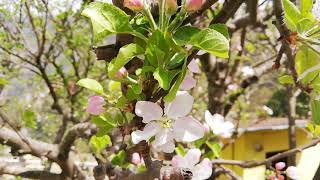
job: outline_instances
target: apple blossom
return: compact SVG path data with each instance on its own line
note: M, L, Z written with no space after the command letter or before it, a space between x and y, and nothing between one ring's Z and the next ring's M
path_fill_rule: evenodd
M193 72L186 75L183 81L180 86L180 89L183 90L189 90L196 86L196 80L193 78L192 73L197 73L201 73L201 71L198 64L197 59L193 59L189 64L188 67L189 71Z
M280 170L279 171L283 169L286 165L284 162L279 162L275 164L275 165L276 170Z
M116 79L121 80L126 77L128 76L128 72L126 68L124 67L122 67L116 72L115 77Z
M187 142L191 142L201 138L204 134L204 130L202 125L198 121L192 117L186 116L191 110L193 105L194 99L188 92L184 91L178 91L176 97L173 101L169 103L165 103L164 116L162 108L157 104L152 102L146 101L137 101L135 111L136 115L143 118L143 123L147 123L143 130L137 130L131 133L131 137L134 144L136 144L144 140L148 141L151 137L155 136L155 139L152 143L153 148L158 151L162 151L168 153L173 152L175 147L174 140L179 141Z
M244 66L241 70L242 74L244 75L242 76L248 77L253 76L255 73L252 67L250 66Z
M141 159L139 153L135 152L132 154L132 157L131 162L136 165L140 164L141 163Z
M227 121L225 121L224 117L219 114L215 114L213 115L207 110L205 113L205 120L208 125L209 125L212 130L213 133L224 138L229 138L232 136L232 132L233 132L235 127L234 126L231 122Z
M202 7L203 1L204 0L186 0L186 5L185 7L188 12L193 12L198 10Z
M105 103L105 101L103 97L96 95L95 96L91 96L89 99L88 105L86 109L86 113L87 112L94 115L98 115L104 112L106 110L103 107Z
M188 68L191 72L196 73L201 73L201 71L198 62L199 64L199 59L194 59L188 64Z
M204 131L205 133L209 133L210 131L210 126L206 123L203 124Z
M202 152L198 149L190 149L184 157L183 157L179 155L174 156L172 160L172 166L174 167L183 168L187 168L192 172L193 176L192 175L192 180L203 180L207 179L211 176L212 172L212 165L209 159L207 158L203 159L199 164L201 153Z
M294 180L298 179L298 171L297 167L293 166L289 166L286 170L286 172L287 176Z

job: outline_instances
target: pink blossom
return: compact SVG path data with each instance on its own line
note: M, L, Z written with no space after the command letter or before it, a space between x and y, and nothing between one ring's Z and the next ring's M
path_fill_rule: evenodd
M128 76L128 72L126 68L124 67L122 67L116 72L115 77L117 80L121 80L125 77Z
M202 7L203 1L204 0L186 0L186 10L189 12L193 12L198 10Z
M209 125L212 130L212 132L218 136L220 136L223 138L229 138L232 136L232 132L233 132L235 128L233 124L231 122L227 121L225 121L224 117L219 114L215 114L213 115L208 111L206 111L205 114L205 120L208 125Z
M144 6L143 5L143 0L124 0L124 6L128 8L133 11L140 11L142 10Z
M140 164L141 163L141 159L139 153L135 152L132 154L132 157L131 162L136 165Z
M103 106L105 103L105 101L103 97L96 95L95 96L91 96L89 99L88 105L86 111L87 112L94 115L98 115L104 112L106 110L103 107Z
M204 130L205 133L209 133L210 131L210 126L206 123L203 124Z
M136 144L144 140L148 141L151 137L155 136L155 139L152 143L153 148L158 151L162 151L168 153L170 153L174 151L175 146L174 141L185 142L191 142L201 138L204 134L203 126L195 119L193 117L187 116L190 112L193 105L194 99L188 92L184 91L178 91L176 98L170 103L165 103L164 111L158 104L152 102L146 101L138 101L136 104L135 111L136 115L142 117L142 121L147 124L142 131L140 130L134 131L131 135L132 140L134 144Z
M183 90L189 90L196 86L196 81L193 77L192 74L187 74L189 75L186 75L183 81L180 86L180 89Z
M204 159L199 163L201 155L201 151L198 149L190 149L184 157L183 157L179 155L174 156L172 160L172 165L173 167L184 168L188 168L192 173L193 174L192 179L195 180L203 180L207 179L211 176L212 172L212 165L209 159L207 158Z
M275 164L275 165L276 170L280 170L279 171L283 169L286 165L284 162L279 162Z
M188 68L189 70L194 73L201 73L201 72L199 65L199 61L198 63L199 59L194 59L189 63Z

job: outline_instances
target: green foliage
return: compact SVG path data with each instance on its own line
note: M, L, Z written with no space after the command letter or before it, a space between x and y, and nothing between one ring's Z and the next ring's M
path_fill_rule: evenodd
M138 55L140 55L144 53L144 49L138 45L136 44L129 44L125 46L124 46L120 49L118 54L116 58L111 61L108 66L108 73L109 77L114 79L116 77L114 77L118 70L126 64L133 58Z
M77 82L77 85L88 89L95 92L99 94L103 94L104 90L103 92L103 88L101 84L95 80L94 79L84 78L86 79L82 79Z
M171 70L171 71L163 69L164 68L160 67L156 69L153 74L154 78L159 82L160 88L161 86L164 90L168 90L170 87L172 80L181 72L178 70Z
M175 152L179 155L183 157L184 155L185 157L186 151L185 153L183 146L181 144L177 144L179 145L175 148Z
M206 141L206 145L210 148L215 158L219 158L221 153L222 148L220 144L217 142Z
M23 114L22 118L24 126L27 127L34 129L38 128L37 127L36 118L36 114L32 111L30 109L26 109L23 113Z
M132 28L129 23L129 16L124 12L118 8L112 5L113 4L98 2L93 2L95 3L91 3L83 10L82 15L86 16L87 17L91 19L95 40L95 41L99 41L110 35L118 33L128 33L132 31Z
M311 104L312 118L312 122L317 125L320 125L320 101L318 100L311 100Z
M111 140L109 136L108 135L104 135L99 137L95 135L90 138L90 144L89 142L91 149L92 147L93 152L97 153L95 154L100 154L102 150L104 150L110 143L111 145Z
M120 150L118 153L111 156L111 161L112 165L119 166L124 168L128 168L126 167L131 166L129 165L131 164L127 163L126 159L127 161L127 155L125 151L124 150Z
M302 18L303 17L300 12L298 8L289 0L282 0L283 2L285 14L285 18L288 25L291 30L296 30L296 26L298 23Z
M292 76L288 75L284 75L278 78L279 83L284 84L294 84L294 80Z

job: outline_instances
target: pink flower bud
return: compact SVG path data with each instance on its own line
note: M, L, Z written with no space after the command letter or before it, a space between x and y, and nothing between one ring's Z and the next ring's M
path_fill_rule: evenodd
M127 69L125 67L121 67L118 71L117 73L116 71L115 77L116 79L121 80L125 77L129 76L128 75Z
M166 12L169 14L174 14L176 12L177 8L177 0L166 0L166 6L165 4Z
M106 110L103 107L103 106L105 103L105 101L103 97L95 95L95 96L90 97L89 100L88 105L86 111L86 112L94 115L98 115L104 112Z
M278 180L285 180L285 177L282 175L278 175Z
M124 6L128 8L133 11L139 11L143 10L143 6L144 8L142 0L124 0Z
M132 157L131 162L136 165L140 164L141 163L141 159L139 154L136 152L135 151L132 155Z
M276 170L280 171L281 170L287 165L283 162L279 162L275 164L275 166Z
M203 1L204 0L187 0L186 3L186 7L185 7L188 12L193 12L198 10L202 7Z

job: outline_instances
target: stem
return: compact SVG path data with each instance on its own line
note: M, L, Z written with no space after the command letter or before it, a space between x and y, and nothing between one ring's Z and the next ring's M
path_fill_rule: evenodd
M146 42L149 40L142 34L138 32L134 31L132 32L128 32L128 33L141 39L145 41Z
M166 0L160 0L160 4L159 2L160 5L159 10L160 14L160 18L159 22L160 26L160 29L163 31L165 24L164 26L165 11L165 4Z
M144 12L147 17L149 21L149 23L151 27L153 30L157 29L157 24L156 24L152 15L149 9L144 9Z
M187 17L187 13L183 8L177 15L173 21L171 23L168 28L168 31L171 32L177 29L183 22Z

